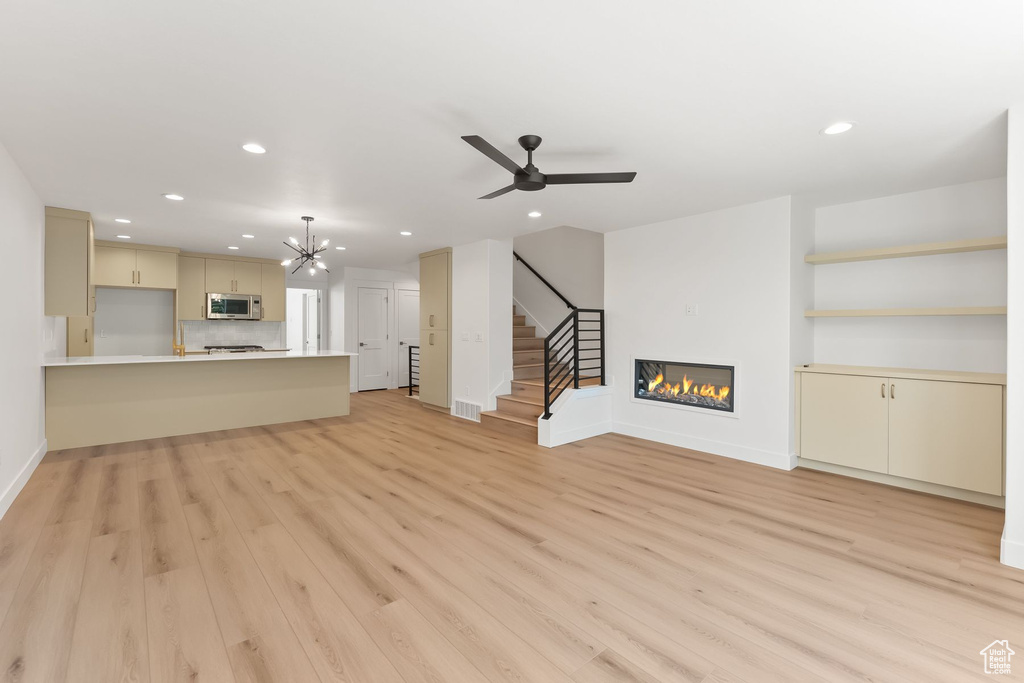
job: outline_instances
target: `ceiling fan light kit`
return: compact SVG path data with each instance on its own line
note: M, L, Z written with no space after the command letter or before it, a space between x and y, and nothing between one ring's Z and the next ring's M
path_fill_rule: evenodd
M549 174L541 173L533 163L532 154L541 145L542 137L535 135L523 135L518 140L520 146L527 151L528 158L526 167L521 167L479 135L461 136L466 142L513 174L515 179L512 184L481 197L479 199L492 199L514 190L529 191L542 190L549 184L630 183L635 177L637 172L613 173Z
M310 216L304 216L300 218L306 222L306 237L304 245L300 244L297 239L293 237L289 238L291 243L282 242L298 254L297 258L282 260L282 266L290 266L294 261L299 262L291 274L295 273L309 263L309 271L311 276L315 275L317 268L330 272L321 260L322 254L326 249L330 239L325 239L320 245L316 246L315 234L310 241L309 223L315 219Z

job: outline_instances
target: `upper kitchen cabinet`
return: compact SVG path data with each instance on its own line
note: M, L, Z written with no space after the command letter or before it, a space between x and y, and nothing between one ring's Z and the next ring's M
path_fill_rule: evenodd
M204 320L206 313L206 259L188 256L178 256L178 267L177 314L179 320Z
M261 294L262 285L262 269L260 263L222 259L206 258L206 286L208 292L223 293Z
M94 231L90 213L51 207L45 207L44 312L46 316L91 316L95 309L95 292L93 280L94 264Z
M177 289L177 249L162 247L126 247L116 243L101 242L96 248L96 271L93 283L98 286L156 289Z
M285 322L285 268L278 264L269 264L265 263L261 265L262 271L262 284L261 282L263 320L274 322Z

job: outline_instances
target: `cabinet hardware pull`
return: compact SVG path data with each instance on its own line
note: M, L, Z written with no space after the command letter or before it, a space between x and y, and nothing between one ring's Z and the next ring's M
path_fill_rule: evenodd
M133 269L132 274L132 283L135 284L135 272Z
M890 397L891 399L895 399L895 384L890 385Z
M137 284L141 284L141 271L137 271L138 276L138 280Z
M88 338L88 330L87 328L83 330L84 336L84 342L87 343L88 343L89 339Z
M883 383L881 383L881 397L884 398L886 397L886 385L883 381Z
M430 314L432 315L429 315L429 326L432 327L434 326L434 318L435 318L434 314Z
M429 343L430 345L434 345L434 333L430 333L429 338Z

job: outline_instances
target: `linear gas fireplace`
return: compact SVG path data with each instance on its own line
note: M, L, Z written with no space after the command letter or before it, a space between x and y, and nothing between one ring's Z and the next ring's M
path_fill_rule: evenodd
M734 413L735 400L735 366L635 359L635 373L634 398L674 405Z

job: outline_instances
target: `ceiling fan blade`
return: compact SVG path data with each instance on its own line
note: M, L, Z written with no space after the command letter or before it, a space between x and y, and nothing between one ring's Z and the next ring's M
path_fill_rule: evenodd
M513 174L520 174L524 173L523 169L504 154L481 137L473 135L471 136L462 136L462 139Z
M515 184L510 185L495 191L489 194L479 197L479 199L491 199L502 195L515 189Z
M545 180L546 184L574 184L597 183L625 183L632 182L636 175L636 172L626 172L624 173L593 173L571 174L552 174L546 175Z

